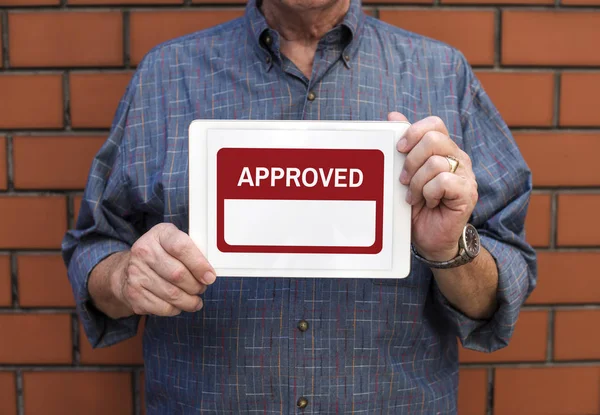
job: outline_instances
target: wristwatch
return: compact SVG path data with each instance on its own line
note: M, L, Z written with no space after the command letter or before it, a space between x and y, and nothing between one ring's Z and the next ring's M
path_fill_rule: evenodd
M475 227L468 223L464 228L460 238L459 239L459 251L456 257L447 261L434 261L428 260L419 255L411 243L411 249L414 256L422 262L433 268L444 269L457 267L471 262L476 258L480 251L480 240L479 235Z

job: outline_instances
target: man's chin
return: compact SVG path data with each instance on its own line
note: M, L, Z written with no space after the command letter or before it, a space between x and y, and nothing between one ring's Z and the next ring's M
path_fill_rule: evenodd
M344 3L348 0L279 0L281 4L288 8L299 12L311 10L327 9L333 6L337 3ZM265 1L270 1L268 0L262 0Z

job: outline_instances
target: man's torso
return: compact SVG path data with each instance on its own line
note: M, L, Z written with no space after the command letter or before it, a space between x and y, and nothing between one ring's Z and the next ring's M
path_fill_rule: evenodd
M304 396L309 402L303 413L428 414L456 412L457 348L455 336L438 312L431 293L432 273L414 261L410 278L399 280L243 278L219 277L203 296L205 307L198 313L184 313L174 318L149 317L145 323L144 350L147 410L152 414L198 413L297 413L296 401ZM126 160L125 179L131 183L134 209L145 213L137 225L141 232L162 221L171 222L187 232L188 214L188 175L187 128L193 119L357 120L385 120L390 111L400 111L413 121L435 114L444 120L453 139L461 146L460 92L454 51L443 45L401 32L369 18L361 24L352 47L345 51L337 33L317 49L312 80L305 79L291 63L254 45L252 18L236 20L217 29L175 40L151 52L142 66L135 92L136 105L128 113L129 136L123 156ZM297 326L302 319L309 324L304 332Z

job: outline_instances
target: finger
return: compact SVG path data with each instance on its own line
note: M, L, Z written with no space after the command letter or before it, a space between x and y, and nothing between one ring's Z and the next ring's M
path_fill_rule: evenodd
M158 276L183 290L190 295L195 295L199 293L201 288L203 285L194 277L189 269L181 262L171 256L158 244L155 245L156 251L151 260L149 259L147 262L149 266Z
M445 134L435 131L431 131L426 133L422 140L410 151L406 157L400 179L403 184L409 183L413 176L423 165L429 158L435 155L442 156L456 154L459 150L456 144ZM450 171L450 164L446 161L446 171Z
M410 181L406 199L407 203L414 205L420 203L423 199L423 187L441 173L448 172L448 161L443 157L434 155L425 162L421 168L419 168Z
M426 206L431 209L436 208L442 201L449 209L462 212L469 211L472 204L472 191L470 181L464 177L448 172L443 172L424 185L422 194L426 202Z
M215 271L189 236L172 225L161 228L157 233L159 243L165 251L183 264L199 282L210 285L215 281L216 277Z
M396 121L396 122L400 121L404 122L408 122L408 121L407 117L402 114L398 112L390 112L388 115L388 121Z
M455 154L453 154L459 161L460 164L458 169L462 169L461 174L462 175L470 178L476 182L476 178L475 174L473 170L472 161L469 155L464 151L457 146L458 152Z
M126 289L126 298L129 303L131 308L135 314L140 315L176 316L181 313L181 310L161 299L141 286L128 285Z
M170 317L175 316L181 314L182 310L174 305L167 302L147 290L143 290L142 292L147 302L147 313L153 315Z
M151 277L144 281L143 286L146 290L155 296L178 309L183 311L194 312L200 310L203 304L201 298L197 295L190 295L178 287L159 277L155 276L154 278Z
M410 152L421 140L427 132L434 131L441 133L447 136L449 135L445 125L441 118L435 116L431 116L416 122L408 128L402 139L400 139L397 145L398 152L406 153Z
M202 301L198 295L191 295L174 285L164 279L151 269L149 265L144 260L135 259L128 264L127 273L127 277L126 296L131 298L132 306L136 299L136 294L141 291L147 291L156 297L178 309L191 312L199 310L202 305ZM202 294L203 290L201 286L197 292Z

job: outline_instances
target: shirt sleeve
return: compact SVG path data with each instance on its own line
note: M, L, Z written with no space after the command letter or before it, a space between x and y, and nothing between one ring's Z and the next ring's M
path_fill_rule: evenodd
M497 309L492 317L486 320L473 320L452 306L441 293L438 286L434 283L434 295L451 322L463 346L469 349L485 352L491 352L507 346L512 335L522 305L535 287L537 278L536 251L526 242L524 224L532 188L532 175L513 138L510 131L463 56L459 54L460 58L457 65L457 84L462 97L459 108L463 135L459 143L471 158L478 185L479 199L470 220L480 233L482 247L489 251L497 266L498 272Z
M97 264L112 254L129 249L140 235L132 210L130 184L123 173L124 163L124 146L136 129L131 120L131 114L139 104L135 93L139 78L139 71L133 77L117 109L109 136L97 154L92 163L75 227L67 232L63 240L62 247L63 256L76 304L76 309L84 328L85 333L93 347L106 347L136 335L140 317L133 316L116 320L110 318L93 306L88 289L88 280L91 272Z

